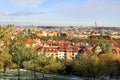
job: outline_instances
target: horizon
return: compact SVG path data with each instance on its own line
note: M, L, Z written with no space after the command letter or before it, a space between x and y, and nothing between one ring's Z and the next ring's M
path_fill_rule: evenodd
M95 0L57 0L1 0L0 11L0 25L14 24L17 25L33 25L37 26L41 25L46 26L95 26L95 23L96 21L98 26L113 27L120 27L120 1L118 0L99 0L101 1Z

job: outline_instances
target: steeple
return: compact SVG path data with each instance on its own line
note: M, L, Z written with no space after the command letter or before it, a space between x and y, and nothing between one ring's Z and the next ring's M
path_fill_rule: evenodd
M97 27L97 22L95 20L95 27Z

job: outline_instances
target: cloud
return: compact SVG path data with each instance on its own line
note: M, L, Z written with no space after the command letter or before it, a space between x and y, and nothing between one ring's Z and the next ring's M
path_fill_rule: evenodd
M87 1L82 4L80 4L80 2L76 4L75 2L68 3L61 6L59 10L56 9L55 12L62 15L70 17L79 18L99 18L104 17L102 18L109 17L115 17L120 16L120 1L118 0L85 0Z
M11 0L11 3L17 6L24 7L36 7L40 4L41 4L43 0Z
M48 0L49 3L56 4L61 4L62 3L72 1L70 0Z
M24 12L18 11L20 12L0 12L0 16L25 16L38 15L42 15L46 13L42 12Z

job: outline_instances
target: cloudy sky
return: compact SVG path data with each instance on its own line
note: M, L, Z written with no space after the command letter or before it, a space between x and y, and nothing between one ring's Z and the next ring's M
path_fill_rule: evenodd
M19 25L44 25L65 26L72 25L79 26L83 25L84 26L89 26L94 25L95 21L97 22L98 26L119 26L120 28L120 0L0 0L0 24L4 24L13 23Z

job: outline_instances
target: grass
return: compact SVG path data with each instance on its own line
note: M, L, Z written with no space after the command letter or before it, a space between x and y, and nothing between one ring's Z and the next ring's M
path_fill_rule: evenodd
M42 78L42 74L40 73L36 73L37 78L34 78L34 74L33 71L21 71L20 74L21 72L21 77L22 79L20 80L70 80L65 78L66 77L59 77L61 76L57 77L59 76L54 76L54 73L53 75L49 74L45 74L45 76L46 77ZM6 71L6 75L5 75L2 73L3 69L0 69L0 79L7 78L5 79L13 80L17 80L17 74L18 74L16 69L7 69Z

